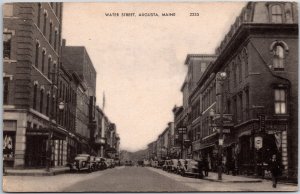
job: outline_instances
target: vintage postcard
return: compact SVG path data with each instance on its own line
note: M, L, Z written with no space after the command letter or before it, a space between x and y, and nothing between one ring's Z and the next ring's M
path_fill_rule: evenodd
M204 2L200 1L178 2L18 2L2 4L3 20L3 192L10 192L261 192L298 191L298 3L290 1L260 1Z

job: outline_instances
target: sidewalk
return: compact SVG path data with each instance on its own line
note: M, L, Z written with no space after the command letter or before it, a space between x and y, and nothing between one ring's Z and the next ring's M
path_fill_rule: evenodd
M50 176L65 173L70 171L70 168L68 167L57 167L53 168L50 168L50 170L48 173L45 168L43 169L8 169L6 168L4 173L3 174L4 176L8 175L13 176Z
M234 183L251 183L262 182L262 179L257 178L245 177L241 176L237 176L229 175L222 173L222 180L218 180L218 173L213 172L209 172L207 177L202 178L205 180L216 182Z

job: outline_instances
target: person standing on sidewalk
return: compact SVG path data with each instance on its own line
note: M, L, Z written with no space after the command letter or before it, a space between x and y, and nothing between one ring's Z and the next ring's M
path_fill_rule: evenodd
M207 158L204 158L203 160L203 164L204 176L206 176L207 178L209 169L209 164Z
M273 188L276 188L277 184L278 176L280 176L282 172L282 166L280 162L278 160L275 154L273 154L270 162L269 163L269 170L271 171L272 177Z

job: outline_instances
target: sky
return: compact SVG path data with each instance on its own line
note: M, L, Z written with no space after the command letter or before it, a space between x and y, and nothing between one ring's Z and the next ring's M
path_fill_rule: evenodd
M180 90L187 72L187 66L183 64L188 54L213 54L244 6L245 2L227 2L220 3L214 2L178 3L100 3L64 3L62 37L66 40L66 44L70 46L85 46L97 72L96 91L97 104L102 108L103 94L105 92L105 114L109 117L110 121L116 124L121 141L120 148L130 151L135 151L146 148L149 143L157 139L158 135L166 128L168 123L173 121L172 107L182 105L182 94ZM138 16L139 13L156 13L160 16ZM135 13L135 17L122 17L120 13ZM119 13L119 16L106 16L105 13ZM175 13L175 16L161 16L162 13ZM190 13L198 13L200 16L190 16Z

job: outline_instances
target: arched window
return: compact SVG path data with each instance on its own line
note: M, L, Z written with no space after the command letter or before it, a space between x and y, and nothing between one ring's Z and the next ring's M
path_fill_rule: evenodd
M33 98L33 109L35 109L36 111L37 99L37 84L34 84Z
M48 70L47 75L48 79L50 79L51 73L51 57L48 57Z
M46 36L46 32L47 20L47 14L48 13L44 12L44 16L43 27L43 32L44 36Z
M35 65L38 69L39 57L39 46L40 48L39 42L36 43L35 56Z
M41 10L41 3L38 3L38 8L37 21L37 25L40 29L40 24Z
M45 65L45 58L46 52L47 51L43 50L42 55L42 70L41 68L42 72L43 73L44 73Z
M271 22L274 23L281 23L283 22L283 18L282 9L280 5L273 5L271 8Z
M47 96L47 100L46 104L47 102L46 107L46 115L49 116L49 112L50 98L50 93L48 93Z
M40 92L40 113L43 113L43 109L44 97L44 89L41 89Z
M49 43L52 44L52 34L53 28L52 30L53 26L52 22L50 22L49 27Z
M284 52L285 52L283 47L280 45L278 44L274 46L273 51L273 56L274 54L273 61L273 66L275 71L280 71L284 70L284 59L285 55Z

